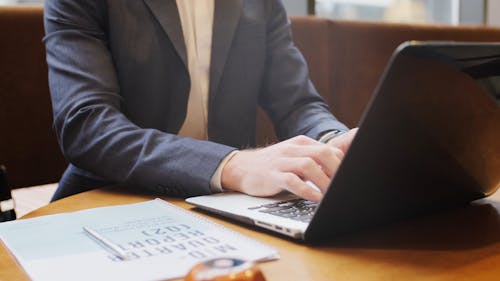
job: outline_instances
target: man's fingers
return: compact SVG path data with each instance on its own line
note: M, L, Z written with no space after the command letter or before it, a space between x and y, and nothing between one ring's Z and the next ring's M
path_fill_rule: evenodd
M323 196L322 193L314 188L307 184L301 179L296 175L292 173L283 173L282 176L283 188L296 195L304 199L316 202L320 202Z
M307 157L295 157L291 158L283 158L280 166L280 170L284 172L289 172L294 174L298 176L299 178L310 181L320 188L323 193L326 192L330 182L330 177L326 174L321 166L315 161L311 158Z
M340 149L327 145L321 144L319 145L290 145L283 149L282 153L284 157L295 157L302 158L307 157L313 159L323 170L329 178L332 178L336 172L339 165L345 154Z
M355 128L339 136L334 138L328 142L328 145L339 148L340 149L345 153L347 151L351 144L359 128Z

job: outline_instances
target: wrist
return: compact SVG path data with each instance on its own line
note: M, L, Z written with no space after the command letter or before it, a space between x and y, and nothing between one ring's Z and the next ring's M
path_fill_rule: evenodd
M238 171L238 159L244 151L236 151L225 164L221 170L221 187L225 190L229 190L238 191L236 187L238 186L238 179L242 177L239 175L242 173Z
M239 151L235 150L226 155L220 163L213 175L210 181L210 187L212 191L213 192L217 193L218 192L224 192L224 189L222 183L222 171L231 158Z

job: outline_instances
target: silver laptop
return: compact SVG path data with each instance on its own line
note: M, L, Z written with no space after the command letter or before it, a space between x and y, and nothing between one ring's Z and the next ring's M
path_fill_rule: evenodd
M295 238L310 241L326 240L338 235L467 203L494 193L500 185L500 43L407 42L401 45L395 52L360 123L359 130L328 190L319 204L300 199L290 194L284 193L272 198L258 198L236 193L226 193L188 198L186 201L203 209Z

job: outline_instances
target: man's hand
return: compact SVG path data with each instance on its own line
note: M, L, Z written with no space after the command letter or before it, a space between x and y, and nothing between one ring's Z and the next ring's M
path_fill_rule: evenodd
M334 138L327 142L328 145L338 148L344 152L344 154L346 153L352 142L352 141L358 130L358 128L354 128L347 132Z
M237 153L230 159L222 170L221 181L223 188L257 196L272 196L283 190L287 190L305 199L313 201L320 201L345 154L342 150L334 145L326 145L305 136L298 136L262 149L244 150ZM344 137L344 141L340 142L342 149L356 133L349 132L339 137ZM312 181L321 191L316 190L304 181Z

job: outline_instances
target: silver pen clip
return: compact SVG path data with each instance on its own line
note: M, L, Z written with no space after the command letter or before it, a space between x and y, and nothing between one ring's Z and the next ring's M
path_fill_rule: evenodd
M127 261L128 257L127 253L114 243L109 240L98 233L94 230L84 225L83 230L90 236L102 246L112 254L122 259Z

